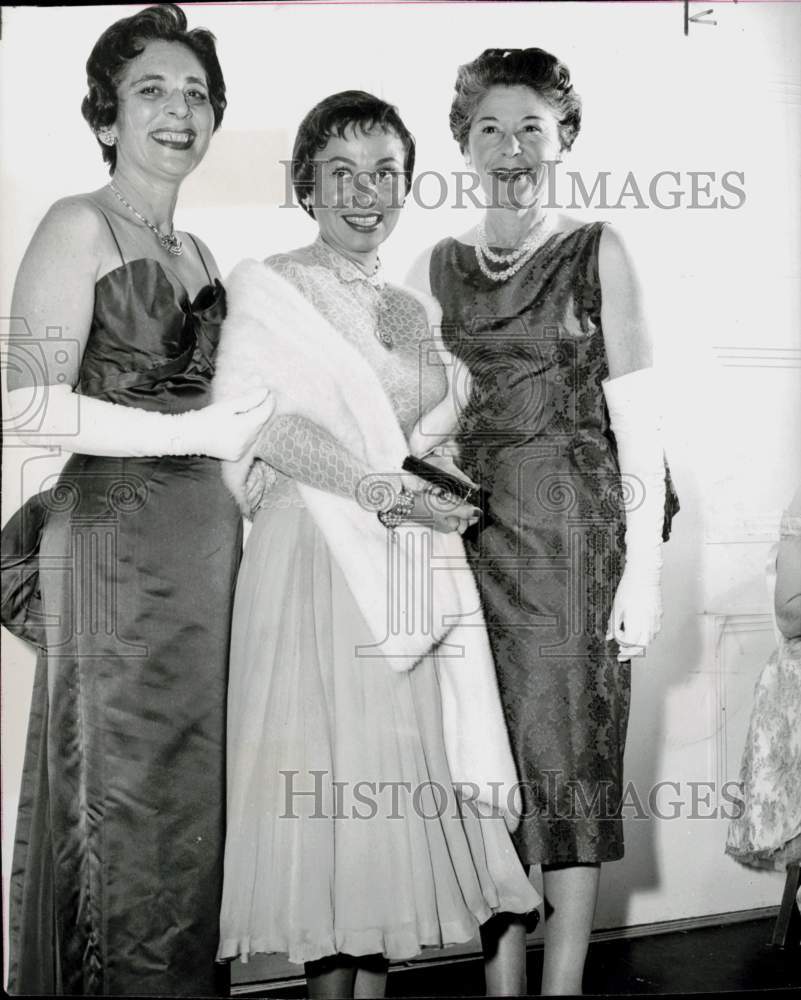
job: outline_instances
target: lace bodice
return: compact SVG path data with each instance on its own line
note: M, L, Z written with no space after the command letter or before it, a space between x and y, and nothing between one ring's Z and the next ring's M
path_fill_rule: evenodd
M367 277L358 266L319 240L307 247L269 258L265 263L294 285L370 364L383 386L407 438L422 413L434 407L446 394L446 377L440 364L429 359L428 345L431 336L425 309L415 296L402 288ZM294 482L298 481L346 496L353 496L362 477L377 470L369 469L325 431L302 416L279 416L269 423L260 437L259 454L270 468L255 469L254 476L267 472L268 487L257 506L270 509L304 505Z

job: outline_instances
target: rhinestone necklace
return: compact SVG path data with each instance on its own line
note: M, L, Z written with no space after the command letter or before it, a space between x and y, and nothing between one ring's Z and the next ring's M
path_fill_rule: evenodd
M550 214L543 214L533 227L520 247L503 254L497 254L490 249L487 240L485 222L481 222L477 231L478 241L475 248L475 252L478 264L483 274L492 281L499 282L507 280L520 270L551 235L554 228L554 220ZM496 264L508 264L503 270L494 270L489 266L490 262Z
M181 241L175 234L174 229L168 234L162 234L157 227L133 207L123 196L112 181L109 185L111 190L120 202L126 207L142 222L154 233L163 249L173 255L180 256L183 252L183 246Z

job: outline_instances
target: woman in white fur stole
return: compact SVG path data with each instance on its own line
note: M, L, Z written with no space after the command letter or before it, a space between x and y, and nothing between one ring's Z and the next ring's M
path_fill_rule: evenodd
M515 826L515 773L478 597L459 535L478 513L465 503L441 501L400 468L421 413L453 411L446 372L434 338L435 305L381 280L376 251L395 226L414 163L414 141L393 107L361 91L330 96L305 116L292 154L296 192L321 231L313 245L267 260L239 264L228 282L229 311L217 360L216 398L251 384L274 389L277 411L252 453L225 470L226 480L253 522L237 586L232 637L228 727L228 821L219 958L278 952L305 964L310 996L383 995L387 960L411 958L424 948L468 941L495 912L529 913L540 901L516 857L508 831Z

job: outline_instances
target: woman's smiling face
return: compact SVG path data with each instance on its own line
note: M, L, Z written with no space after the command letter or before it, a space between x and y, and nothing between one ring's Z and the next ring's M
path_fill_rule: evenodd
M210 103L206 74L198 59L190 49L181 43L154 40L147 43L143 51L128 63L118 83L118 116L110 129L117 139L117 169L146 176L160 175L175 178L183 178L200 163L208 147L214 127L213 109Z
M403 142L395 132L377 129L366 131L360 125L345 127L342 137L334 135L316 155L314 160L315 180L311 204L322 237L328 244L353 261L369 269L375 262L378 247L388 238L398 221L405 190L404 165L406 152Z
M469 133L465 154L467 163L477 174L492 206L520 209L535 204L539 199L547 172L546 162L560 160L561 148L557 118L550 104L529 86L492 86L477 105Z

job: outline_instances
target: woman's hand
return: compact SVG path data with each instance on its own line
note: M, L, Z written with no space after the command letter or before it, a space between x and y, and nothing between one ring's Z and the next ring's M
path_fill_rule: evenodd
M432 487L430 483L410 473L403 472L378 477L367 488L363 503L374 510L369 498L370 490L374 490L373 499L377 499L380 492L384 501L381 509L390 511L401 495L402 489L414 494L414 506L404 520L409 523L425 524L442 533L457 531L462 533L480 517L481 510L442 490Z
M274 410L275 401L268 389L253 389L237 397L231 397L193 412L193 425L187 432L187 453L204 455L228 461L235 461L242 457L254 443L260 431Z
M481 514L479 509L443 491L427 486L425 491L415 494L415 506L409 518L411 522L430 524L433 529L442 533L457 531L461 534L470 526L476 523Z
M481 511L470 503L466 503L442 489L420 480L424 485L419 504L419 519L424 520L426 515L436 530L444 532L458 531L462 534L481 517ZM434 454L426 456L425 461L473 488L478 489L477 485L457 466L450 455L441 455Z
M622 662L645 654L647 647L661 630L662 611L661 590L658 572L638 572L636 566L627 564L615 595L607 633L607 640L616 640L619 646L618 660Z

